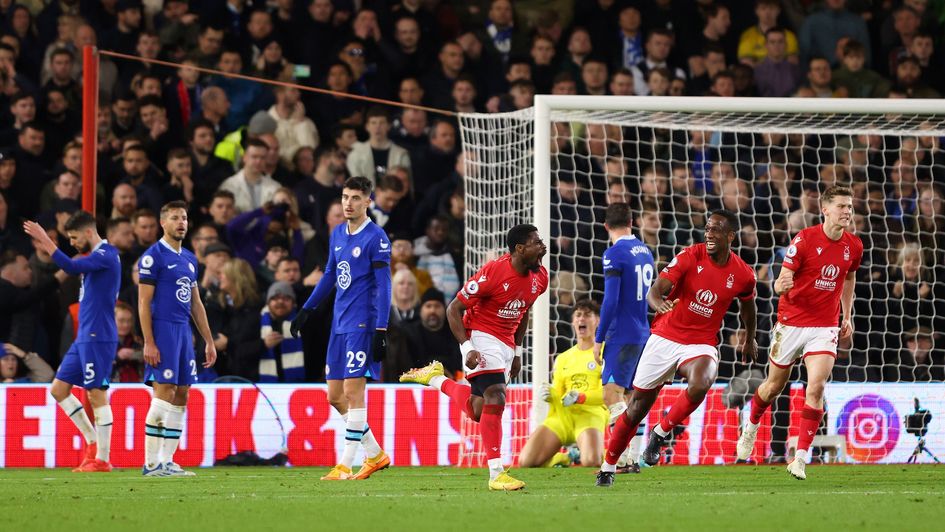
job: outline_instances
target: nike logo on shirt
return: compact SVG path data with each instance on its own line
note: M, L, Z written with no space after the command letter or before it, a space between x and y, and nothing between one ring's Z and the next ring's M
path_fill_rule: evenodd
M173 269L177 267L177 264L170 264L172 265L168 265L168 269Z

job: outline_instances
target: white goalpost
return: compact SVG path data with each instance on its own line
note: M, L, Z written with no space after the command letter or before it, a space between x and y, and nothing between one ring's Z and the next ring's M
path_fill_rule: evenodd
M777 301L769 289L788 239L801 228L820 222L817 193L833 183L854 188L857 226L850 228L863 238L867 249L858 278L854 339L841 347L834 380L850 382L893 382L936 381L941 347L934 347L934 337L945 325L942 288L945 221L945 154L939 142L945 135L945 100L569 96L538 95L532 108L513 113L460 115L465 164L466 222L466 274L503 251L505 230L517 223L534 223L550 248L544 262L552 278L551 289L534 304L522 380L535 391L549 379L553 354L574 343L568 307L583 296L601 301L603 285L598 259L608 244L602 224L607 203L626 200L635 211L633 232L654 249L658 269L679 250L701 240L701 219L709 209L723 207L739 215L743 227L734 249L754 267L759 279L759 340L763 355L759 364L742 365L733 354L738 320L730 313L721 335L720 383L733 382L763 368ZM786 444L790 431L787 413L771 415L771 450ZM515 431L518 438L539 424L548 410L544 402L533 401L530 426ZM729 395L718 400L735 409L741 405ZM920 359L931 337L933 348ZM844 412L832 412L831 425ZM719 407L707 400L706 411ZM789 411L789 396L780 410Z

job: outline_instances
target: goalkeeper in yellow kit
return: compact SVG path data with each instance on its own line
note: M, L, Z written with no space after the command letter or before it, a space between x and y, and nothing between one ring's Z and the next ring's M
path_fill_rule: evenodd
M593 350L595 335L598 326L600 309L598 304L590 300L582 300L575 304L572 317L572 326L578 341L576 345L556 357L552 383L543 386L540 398L550 404L549 415L529 438L519 457L520 467L546 467L571 464L567 453L560 452L561 447L577 442L582 466L599 467L602 460L605 428L609 418L608 409L603 405L602 366L595 362Z

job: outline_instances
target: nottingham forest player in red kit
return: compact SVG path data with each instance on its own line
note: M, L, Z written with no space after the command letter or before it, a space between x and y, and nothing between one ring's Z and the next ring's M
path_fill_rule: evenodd
M469 279L448 307L447 316L451 330L461 347L468 373L469 386L445 378L442 363L437 360L425 367L409 371L401 376L400 382L414 382L435 387L445 394L472 419L479 422L490 474L489 489L508 491L523 489L526 483L512 477L504 470L501 459L502 431L501 420L505 405L506 382L518 375L521 368L521 345L527 329L528 313L535 300L548 288L548 273L540 263L547 250L533 225L523 224L511 228L507 235L508 253L486 264Z
M821 205L824 223L801 230L792 241L786 253L779 276L773 287L780 297L766 380L757 390L751 402L751 413L737 444L738 459L747 460L751 455L763 413L781 392L788 380L794 363L802 359L806 367L808 380L795 457L786 469L797 479L806 479L805 465L810 446L823 417L823 395L826 382L831 374L837 353L838 340L850 337L853 332L851 317L854 295L855 273L860 264L863 252L863 242L849 231L853 213L852 192L849 188L835 186L823 191Z
M723 319L734 298L740 299L741 320L746 333L738 348L746 358L754 360L757 354L756 330L755 279L753 270L729 248L739 225L737 217L728 211L716 211L709 216L705 229L705 243L691 246L676 256L663 270L647 296L648 303L656 313L651 326L651 334L645 346L633 380L633 390L627 410L617 419L597 481L598 486L609 487L613 484L617 461L654 403L662 386L678 372L688 383L686 391L680 394L668 413L651 432L647 447L640 458L651 466L659 462L661 448L667 443L674 427L684 421L703 401L706 394L716 380L719 356L716 347Z

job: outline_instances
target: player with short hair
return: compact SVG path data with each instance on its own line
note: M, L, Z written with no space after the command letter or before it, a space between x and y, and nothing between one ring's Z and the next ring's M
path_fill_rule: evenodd
M631 233L632 211L627 203L618 202L608 206L605 215L605 226L612 244L604 253L602 260L605 279L603 303L593 351L596 362L603 365L603 399L610 413L611 424L627 409L627 398L644 345L650 335L647 305L647 297L654 275L655 266L651 250ZM639 447L643 436L641 424L628 449L624 471L639 473Z
M739 460L747 460L751 455L763 414L783 389L790 377L792 366L802 359L807 369L807 385L796 453L793 461L787 467L788 472L797 479L806 479L805 467L810 446L823 417L823 394L827 380L831 375L837 353L838 340L850 337L853 333L852 316L856 271L860 266L864 247L860 238L848 231L853 217L852 189L841 186L832 186L824 191L821 197L823 223L803 229L795 236L787 250L774 289L779 296L777 322L773 330L767 377L752 397L750 417L744 425L736 448Z
M341 462L320 480L360 480L369 478L373 473L390 466L390 458L381 448L367 424L365 393L367 379L379 379L381 375L380 363L386 356L388 323L391 294L391 244L385 232L366 215L371 201L372 183L365 177L351 177L343 185L341 201L346 223L337 225L330 236L328 261L323 276L292 322L291 334L296 337L316 307L337 287L326 365L329 401L346 422L345 446ZM357 474L352 473L351 468L359 444L364 446L365 459Z
M718 336L724 317L735 297L740 300L740 315L746 333L738 348L745 358L755 359L757 352L756 330L755 277L753 270L730 249L738 227L738 217L729 211L719 210L710 214L705 227L705 243L690 246L677 255L663 270L648 295L648 303L656 314L633 381L633 391L628 409L616 422L601 470L597 477L597 486L612 487L617 461L627 446L629 440L654 403L664 383L678 373L687 380L687 389L679 395L667 414L651 431L648 444L640 458L650 466L659 463L661 448L668 442L674 427L680 424L701 404L716 378L718 365Z
M181 245L188 231L187 203L173 200L160 209L160 222L164 235L146 250L137 262L140 278L138 312L144 340L145 383L153 388L153 397L145 421L145 462L141 471L144 476L160 477L175 476L194 476L193 472L183 470L173 459L182 431L190 387L198 382L198 370L189 320L193 320L206 345L204 368L212 367L216 360L217 355L204 307L197 286L198 263L195 255Z
M542 399L550 404L550 410L545 420L530 436L519 456L520 467L545 467L570 464L569 452L559 452L561 447L576 443L580 452L581 466L599 467L601 463L605 430L609 414L604 404L604 390L601 379L602 367L593 354L594 337L600 318L600 306L592 300L584 299L576 303L573 308L571 326L579 342L556 357L551 384L543 383L541 395Z
M67 221L64 228L72 246L84 256L72 260L62 252L39 224L29 221L24 222L23 229L45 253L49 253L56 264L67 273L80 276L78 329L75 340L63 358L51 387L50 393L84 436L87 444L84 460L73 472L108 472L113 469L109 462L112 421L112 412L107 395L113 363L117 352L118 339L114 310L121 281L121 266L118 250L99 236L94 216L84 211L77 211ZM71 394L72 386L80 386L85 389L94 414L95 422L94 429L81 403Z
M468 369L469 385L454 382L445 377L442 363L436 361L425 367L411 370L400 377L400 382L414 382L434 387L450 397L453 403L480 425L490 475L489 490L513 491L525 488L525 483L512 477L503 467L501 457L502 431L501 420L505 405L506 382L517 376L521 368L521 345L527 330L528 314L533 303L548 287L548 274L541 261L547 250L534 225L522 224L508 230L506 241L509 252L483 266L468 279L447 309L447 316L451 331L459 343Z

